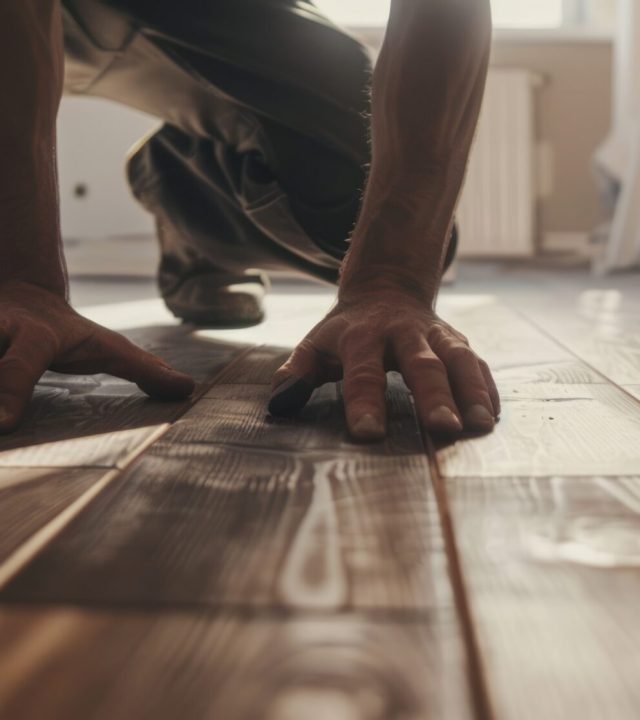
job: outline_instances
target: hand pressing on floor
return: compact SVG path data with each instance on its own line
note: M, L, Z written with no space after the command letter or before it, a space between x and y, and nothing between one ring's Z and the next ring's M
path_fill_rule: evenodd
M76 374L108 373L136 383L148 395L161 400L176 400L188 397L193 391L195 382L187 376L173 369L157 357L140 349L122 336L84 318L74 311L65 300L56 293L26 282L0 282L0 433L9 432L17 428L30 401L35 385L46 370Z
M16 429L24 414L36 383L47 369L71 373L110 373L134 382L149 395L166 400L187 397L194 389L193 380L170 368L162 361L136 347L124 338L81 317L68 305L66 273L63 258L59 216L56 159L56 119L63 83L63 35L59 1L54 0L21 0L0 4L0 84L4 101L11 111L0 113L0 139L2 150L0 166L0 433Z
M466 430L490 432L500 411L498 394L487 365L472 352L463 336L436 316L435 306L454 215L477 122L485 84L491 40L490 0L431 0L427 2L392 0L386 35L373 78L371 131L372 163L361 212L342 271L338 302L334 310L308 335L274 379L275 394L269 409L278 414L293 412L303 406L316 385L344 376L344 397L348 426L355 439L380 439L385 433L385 369L399 369L412 392L420 419L427 429L454 433Z
M274 377L274 394L269 408L273 415L293 414L304 406L317 386L343 378L343 394L348 428L354 439L365 441L381 440L386 434L386 371L399 370L413 395L417 414L424 428L433 432L452 434L464 431L485 432L492 430L500 411L499 395L487 364L475 355L465 338L426 307L421 299L405 291L384 286L354 295L342 294L334 310L310 332Z

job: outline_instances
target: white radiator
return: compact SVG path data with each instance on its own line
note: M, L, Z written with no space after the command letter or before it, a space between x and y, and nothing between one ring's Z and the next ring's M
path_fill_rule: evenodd
M60 181L63 231L71 273L150 274L154 272L156 251L151 218L138 207L129 194L124 174L124 158L129 147L158 123L151 118L100 100L69 97L63 101L59 125ZM534 254L536 233L534 111L536 76L525 70L491 69L487 92L465 186L457 213L461 232L461 255L474 257L527 256Z
M534 255L537 235L536 220L537 181L535 126L535 88L539 83L539 77L527 71L514 69L492 69L489 74L486 94L466 180L457 213L461 234L460 255L470 257L525 257Z

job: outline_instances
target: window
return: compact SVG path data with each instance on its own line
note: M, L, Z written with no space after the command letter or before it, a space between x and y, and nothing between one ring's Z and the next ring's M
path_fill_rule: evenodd
M497 28L557 29L571 27L609 28L613 23L616 0L492 0L494 23ZM355 26L371 26L382 25L386 23L391 0L315 0L315 4L338 23Z

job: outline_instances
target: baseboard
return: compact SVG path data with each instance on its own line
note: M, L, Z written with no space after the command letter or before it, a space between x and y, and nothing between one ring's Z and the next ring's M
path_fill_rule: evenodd
M543 253L550 254L569 254L587 258L593 256L593 249L590 240L590 234L585 232L549 232L544 235L542 246Z

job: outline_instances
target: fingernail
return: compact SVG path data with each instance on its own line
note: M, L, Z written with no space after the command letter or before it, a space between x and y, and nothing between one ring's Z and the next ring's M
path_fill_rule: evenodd
M274 397L282 392L286 392L289 388L300 382L300 378L295 376L291 376L282 381L278 384L272 389L272 397Z
M431 412L428 418L428 424L430 428L440 430L451 432L460 432L463 428L462 423L451 409L445 406L441 406Z
M384 423L382 421L371 414L365 414L358 419L354 424L352 428L352 434L360 439L367 440L380 439L384 437L385 433Z
M287 380L275 388L270 399L268 407L268 412L274 416L286 416L294 414L302 408L308 401L311 397L315 388L310 382L302 378L292 377Z
M464 417L466 425L472 428L485 429L491 429L495 424L495 418L489 411L487 408L481 405L474 405L466 412Z

